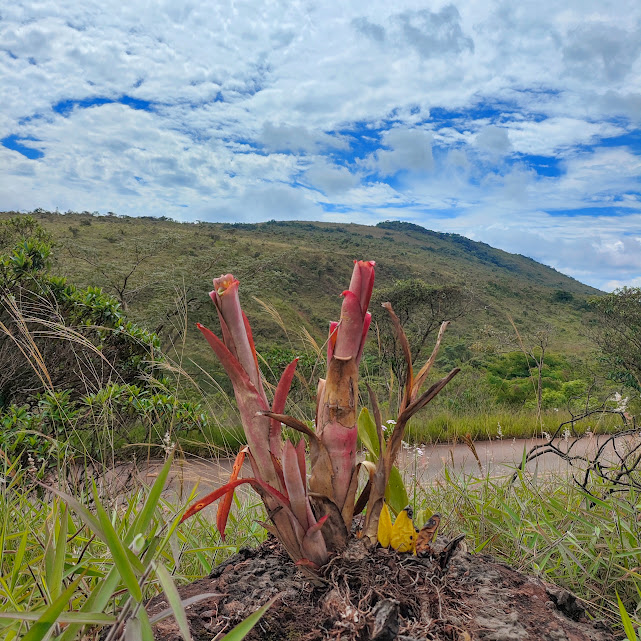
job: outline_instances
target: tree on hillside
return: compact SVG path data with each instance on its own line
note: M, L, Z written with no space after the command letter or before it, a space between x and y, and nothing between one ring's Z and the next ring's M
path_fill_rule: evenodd
M599 322L592 332L592 337L600 348L609 367L609 376L617 382L625 384L641 391L641 288L635 287L625 287L607 295L592 299L588 302L597 315Z
M378 290L373 297L371 307L377 334L382 361L390 367L399 380L403 380L406 366L402 350L395 332L388 319L385 310L380 306L385 302L390 302L407 336L411 352L416 360L420 360L423 349L430 336L438 329L443 321L451 321L461 317L470 309L473 298L470 291L454 285L431 286L416 277L396 282L393 286Z
M104 281L106 287L118 300L124 311L128 311L130 303L144 290L155 285L157 281L157 274L150 276L142 273L142 266L166 248L168 243L166 240L150 240L146 238L135 238L126 243L122 242L122 249L116 261L108 260L96 255L95 250L80 247L68 246L67 250L72 258L83 261L93 267Z

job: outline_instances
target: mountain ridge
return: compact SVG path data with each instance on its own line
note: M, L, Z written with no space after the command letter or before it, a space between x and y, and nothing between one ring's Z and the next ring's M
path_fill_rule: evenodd
M52 233L58 244L55 254L55 270L81 286L98 285L113 293L113 281L125 278L137 259L144 258L129 277L128 314L144 326L164 332L166 341L181 314L186 315L186 351L199 365L212 362L192 322L199 321L216 329L217 317L207 295L214 277L231 272L241 281L240 294L260 346L283 346L292 340L262 303L268 303L287 326L306 330L321 346L326 337L328 322L340 316L340 294L348 284L354 258L377 261L376 289L394 287L399 280L418 279L434 287L456 286L466 289L475 300L471 312L451 324L449 342L478 343L488 327L513 334L511 323L526 337L545 327L551 328L551 348L565 353L585 355L592 349L583 338L589 313L587 298L603 293L526 256L510 253L460 235L437 232L404 221L384 221L375 226L317 221L270 221L258 223L200 222L177 222L161 217L132 217L69 212L65 214L37 210L30 213ZM7 217L17 212L1 212L0 216Z

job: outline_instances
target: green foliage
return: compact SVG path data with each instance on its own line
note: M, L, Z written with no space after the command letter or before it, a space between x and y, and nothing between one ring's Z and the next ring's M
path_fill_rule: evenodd
M489 384L494 399L497 404L530 409L536 409L536 386L537 368L535 363L521 352L510 352L505 354L496 354L486 357L484 361L476 361L475 366L486 373L486 379ZM589 380L572 378L575 374L576 368L571 365L566 357L558 354L546 354L542 374L542 409L566 407L571 401L584 396L589 385Z
M573 293L563 290L558 289L554 292L552 296L552 302L572 302L574 299Z
M212 571L207 557L217 553L228 554L247 542L244 520L232 520L226 546L211 541L211 528L194 520L189 529L176 527L182 510L166 503L161 496L171 468L172 457L168 457L152 487L136 489L118 502L125 507L110 514L106 502L94 492L91 510L85 502L89 500L78 487L76 497L54 489L55 500L38 498L29 472L3 469L4 484L0 484L0 636L8 641L20 639L70 641L86 637L82 633L89 625L94 629L125 622L130 631L141 630L138 639L151 632L151 626L169 616L176 616L186 639L184 608L199 599L193 598L185 602L178 597L176 582L182 582ZM169 608L149 620L142 603L161 591L169 596ZM248 620L255 623L264 609ZM176 553L181 545L185 548L185 553ZM242 639L237 631L231 638Z
M133 442L160 443L165 433L186 433L203 428L206 418L199 404L177 398L174 381L159 375L163 362L158 336L127 319L116 299L94 286L80 288L50 273L51 238L32 217L14 217L0 223L0 239L3 249L0 259L0 319L3 329L0 335L0 421L4 427L0 440L0 447L6 456L43 473L47 466L55 464L62 446L96 458L104 456L104 444L108 441L119 446ZM105 428L111 431L111 437L105 439Z
M637 390L641 390L641 288L629 288L625 287L611 294L598 298L594 298L589 301L591 307L596 313L600 322L594 329L593 336L603 352L605 360L609 368L609 376L615 381L624 384Z

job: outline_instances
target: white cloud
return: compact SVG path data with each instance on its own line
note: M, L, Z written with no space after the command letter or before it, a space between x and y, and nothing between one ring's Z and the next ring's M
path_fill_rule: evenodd
M593 82L595 78L606 82L623 80L632 69L641 51L641 29L631 30L622 27L605 24L601 20L581 25L570 30L563 47L563 58L568 70L583 79L587 79Z
M512 147L508 133L505 128L490 125L482 129L476 137L475 141L478 148L485 152L495 155L504 155L508 153Z
M313 186L318 188L326 194L331 196L340 194L360 184L359 177L352 173L345 167L341 167L333 165L324 160L316 160L306 172L306 178Z
M380 149L369 156L364 165L384 176L391 176L400 171L422 172L431 170L434 165L432 150L433 137L431 133L418 129L405 129L397 128L385 132L383 138L383 145L389 149Z
M319 132L315 132L301 126L275 125L270 122L265 122L262 128L261 140L268 151L281 151L304 152L312 153L324 148L349 149L348 143L338 137Z

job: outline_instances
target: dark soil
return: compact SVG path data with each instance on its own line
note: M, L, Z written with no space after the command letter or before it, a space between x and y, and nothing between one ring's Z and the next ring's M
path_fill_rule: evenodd
M246 548L215 569L212 575L180 589L183 600L206 592L212 595L186 608L194 641L210 641L218 639L274 596L277 600L246 639L256 641L315 641L324 639L388 641L412 641L421 639L459 641L611 641L616 638L604 624L588 620L582 605L567 591L519 573L487 556L473 555L459 547L444 571L433 559L423 559L385 549L367 550L362 542L353 540L344 554L334 558L322 571L322 585L314 585L289 559L273 538L252 551ZM156 641L179 641L181 637L173 619L169 618L155 626ZM148 613L152 615L168 607L162 595L149 602Z

